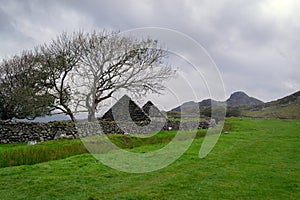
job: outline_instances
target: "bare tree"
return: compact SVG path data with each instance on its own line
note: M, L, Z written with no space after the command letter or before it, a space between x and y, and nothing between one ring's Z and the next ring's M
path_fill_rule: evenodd
M50 93L52 97L56 99L56 100L53 106L56 110L60 110L61 111L70 117L72 121L76 121L74 114L73 104L72 99L73 90L70 86L69 81L70 74L78 64L81 56L81 50L80 45L82 34L81 32L77 32L72 34L63 33L56 38L56 39L51 41L50 44L45 44L42 46L38 46L37 50L43 59L42 62L43 67L43 71L48 74L48 87L51 88Z
M76 120L74 114L82 109L88 112L88 120L91 121L95 119L95 114L101 103L110 98L117 92L123 89L137 95L142 95L149 92L160 93L164 88L163 81L171 77L174 73L170 67L162 64L167 55L159 46L156 40L149 39L141 40L130 37L124 37L115 32L108 32L107 31L90 33L75 32L72 34L63 33L49 43L37 47L35 53L28 53L10 60L5 61L1 66L1 80L0 85L1 89L0 96L0 107L3 111L2 113L10 107L16 107L22 104L22 111L33 109L37 111L30 114L23 114L34 117L52 110L59 110L69 116L73 122ZM43 97L45 104L32 104L38 100L42 100ZM16 105L12 105L8 102L16 102L18 98ZM13 92L8 89L2 88L13 88ZM31 96L35 101L30 101ZM17 114L21 111L13 111ZM15 98L13 101L8 98ZM12 80L7 82L7 78ZM26 61L26 65L22 64ZM11 83L12 87L8 87Z
M9 59L3 59L0 66L0 114L1 119L23 118L32 119L36 118L38 116L42 116L50 113L52 105L54 100L48 93L48 88L45 81L47 79L48 75L41 70L41 66L38 61L40 58L39 56L30 51L23 51L20 55L16 55Z
M167 56L166 52L159 47L157 40L148 39L142 40L136 39L132 37L125 37L113 32L102 31L84 35L79 43L83 53L80 58L80 64L72 75L73 82L77 89L76 94L77 106L86 108L88 112L88 120L91 121L95 120L95 114L100 103L109 98L115 93L123 89L138 95L142 95L149 92L160 93L164 88L163 81L171 77L174 73L170 67L166 65L162 65L164 60Z

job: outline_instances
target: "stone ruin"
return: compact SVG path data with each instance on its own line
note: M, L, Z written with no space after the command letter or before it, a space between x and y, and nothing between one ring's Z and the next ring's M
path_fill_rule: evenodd
M142 108L145 113L152 119L164 119L165 121L166 117L151 101L148 101Z
M117 101L103 116L99 121L100 121L101 126L103 133L107 134L108 133L112 133L123 134L127 132L132 132L134 133L139 132L139 128L148 125L151 121L151 120L148 116L129 96L125 95ZM121 128L120 125L124 125Z
M148 124L150 121L150 119L143 109L140 108L129 96L125 95L114 104L103 116L100 120L111 121L133 121L137 123L143 123Z

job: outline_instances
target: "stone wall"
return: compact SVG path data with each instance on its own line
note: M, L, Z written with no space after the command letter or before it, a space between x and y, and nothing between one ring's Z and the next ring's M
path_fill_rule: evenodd
M138 122L121 122L122 127L121 128L113 121L107 121L103 120L99 123L94 124L88 123L79 123L76 125L70 122L57 122L41 123L27 122L5 121L0 121L0 143L11 143L22 142L37 141L37 142L57 139L62 138L77 138L100 134L99 132L103 133L107 134L112 133L121 134L130 133L134 134L145 133L151 133L162 130L174 130L205 129L215 125L215 122L211 123L207 120L201 121L200 123L196 121L166 121L168 122L160 121L154 121L150 123ZM99 131L99 127L101 130Z
M129 122L119 121L121 122L110 121L100 120L101 127L102 131L106 134L114 133L119 134L130 133L132 134L151 133L162 130L185 130L206 129L217 126L215 120L210 120L212 121L207 120L197 121L196 120L190 121L179 121L161 120L159 117L158 120L152 120L149 124L149 122L142 121L138 122ZM117 124L121 124L121 127Z
M65 124L56 122L52 123L41 123L27 122L5 121L0 121L0 143L13 143L17 142L40 141L44 141L51 140L63 137L74 138L77 132L74 125L68 126Z

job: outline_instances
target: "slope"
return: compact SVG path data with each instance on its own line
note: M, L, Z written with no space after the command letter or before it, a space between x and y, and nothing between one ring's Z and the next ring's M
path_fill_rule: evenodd
M243 111L242 116L252 117L275 118L290 119L299 119L300 117L300 91L299 91L292 94L277 100L273 101L260 105L255 106L249 109Z

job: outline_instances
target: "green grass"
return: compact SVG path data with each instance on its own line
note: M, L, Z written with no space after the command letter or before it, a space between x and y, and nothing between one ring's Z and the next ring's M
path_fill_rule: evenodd
M213 151L203 159L198 158L199 150L204 137L198 137L184 155L167 167L154 172L142 174L131 174L117 171L101 164L89 154L77 155L64 159L31 165L25 165L0 169L0 178L1 182L0 199L265 199L300 199L300 179L299 140L300 120L246 119L232 118L227 121L225 128L230 134L222 134ZM149 151L162 147L164 143L150 144L141 142L135 150ZM6 150L17 148L10 146L5 146ZM21 144L22 148L28 147ZM164 138L162 133L159 137Z
M80 154L87 153L87 151L83 145L80 140L76 139L77 140L69 140L63 139L65 140L54 141L50 141L33 145L28 146L27 143L13 144L4 144L0 145L0 167L5 167L22 165L27 164L25 165L30 165L47 161L61 159Z
M27 143L1 144L0 147L0 167L6 167L24 165L30 165L48 161L61 159L80 154L87 153L87 151L85 147L82 143L80 139L61 139L63 140L49 141L45 142L34 145L28 146ZM137 138L132 135L127 135L115 134L107 135L113 143L122 148L132 149L133 148L150 144L162 143L163 144L168 143L175 135L177 131L161 131L153 137L147 138ZM205 135L206 130L199 130L197 133L197 137L201 137Z

